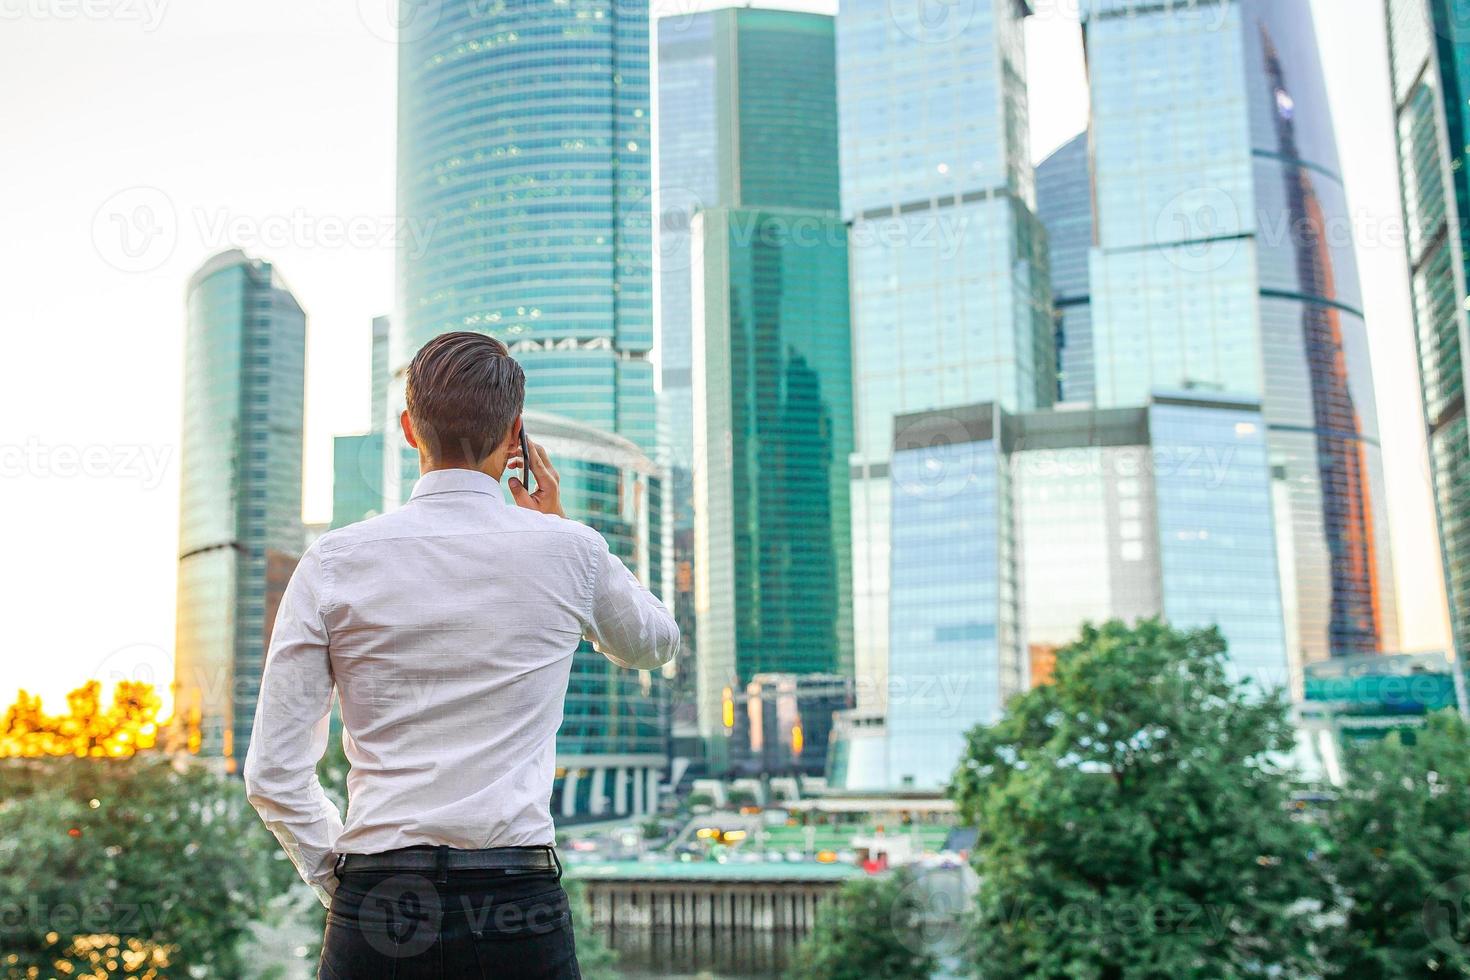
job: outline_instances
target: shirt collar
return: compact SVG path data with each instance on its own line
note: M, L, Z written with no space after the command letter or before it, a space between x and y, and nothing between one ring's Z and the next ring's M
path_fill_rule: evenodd
M458 468L431 471L422 475L415 484L410 500L430 495L454 492L473 492L491 496L497 500L503 500L502 484L482 471Z

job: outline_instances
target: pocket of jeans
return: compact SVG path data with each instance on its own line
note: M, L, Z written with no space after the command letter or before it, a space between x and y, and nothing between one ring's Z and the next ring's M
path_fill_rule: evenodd
M488 922L483 928L471 931L470 941L481 980L510 976L561 978L578 976L575 965L570 911L562 911L546 919L515 926L504 923Z

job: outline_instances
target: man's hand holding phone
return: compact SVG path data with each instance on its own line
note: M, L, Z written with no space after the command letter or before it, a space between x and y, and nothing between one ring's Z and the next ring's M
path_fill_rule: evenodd
M565 518L559 495L558 475L543 447L527 439L522 435L521 448L507 460L507 468L522 470L522 478L511 477L508 482L509 489L516 504L521 507ZM527 456L529 459L529 472L534 479L535 491L528 491L525 481Z

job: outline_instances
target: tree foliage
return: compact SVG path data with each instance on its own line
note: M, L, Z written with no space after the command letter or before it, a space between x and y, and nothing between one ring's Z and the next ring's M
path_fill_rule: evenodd
M1307 829L1289 814L1289 780L1271 762L1288 754L1294 741L1283 700L1247 690L1229 679L1218 630L1180 631L1151 620L1129 627L1117 621L1085 627L1078 642L1058 651L1054 682L1014 698L999 723L974 729L950 789L964 819L980 828L973 858L981 883L970 964L983 977L1139 978L1294 976L1313 974L1312 926L1328 894Z
M123 680L115 686L111 705L103 707L101 683L93 680L67 695L68 711L63 715L49 715L44 711L40 697L21 690L0 724L0 758L36 758L52 756L70 756L100 758L125 758L154 747L164 729L157 717L162 703L151 684Z
M1470 726L1450 711L1432 715L1424 728L1379 742L1351 745L1345 760L1346 784L1327 821L1334 851L1332 861L1344 918L1343 927L1327 931L1324 940L1332 975L1351 978L1470 977Z
M271 859L274 845L245 801L237 783L197 765L178 768L156 753L125 758L59 757L0 762L5 795L0 801L0 968L0 976L24 976L32 966L42 975L86 975L99 964L115 963L103 976L242 976L238 946L267 898L283 887L289 866Z
M797 948L787 975L790 980L927 980L938 967L934 957L923 946L917 920L922 912L909 875L899 872L880 877L860 878L848 882L819 907L812 931Z

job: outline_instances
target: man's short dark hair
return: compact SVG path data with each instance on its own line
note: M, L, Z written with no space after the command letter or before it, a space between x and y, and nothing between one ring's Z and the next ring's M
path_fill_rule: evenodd
M501 444L524 403L525 374L502 341L482 333L459 331L439 335L424 345L413 358L407 374L406 401L415 436L434 463L477 465Z

